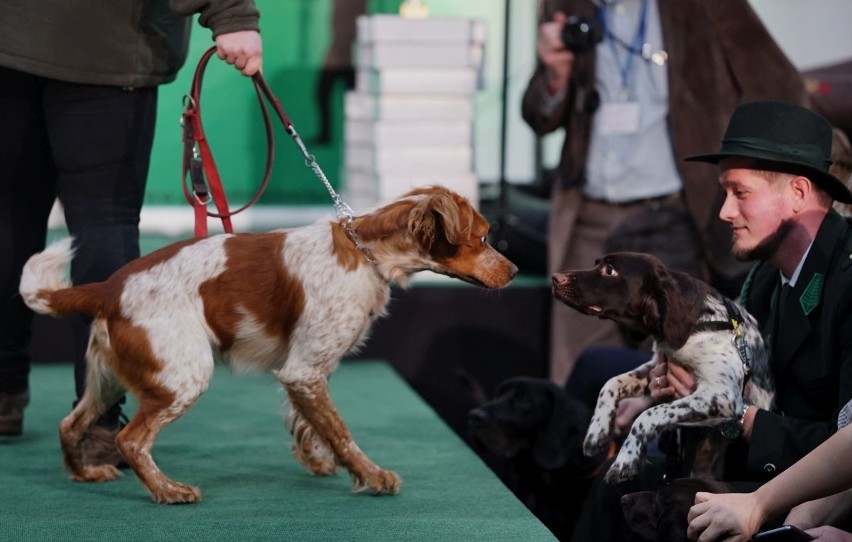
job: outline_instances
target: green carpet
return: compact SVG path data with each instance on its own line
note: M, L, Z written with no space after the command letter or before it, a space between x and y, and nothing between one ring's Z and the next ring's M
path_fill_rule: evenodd
M154 446L154 456L166 475L200 487L204 499L197 505L155 506L131 470L117 481L101 484L72 483L62 469L57 432L58 423L70 407L73 383L71 365L36 365L31 376L31 402L26 412L24 436L0 438L0 540L306 540L435 541L554 540L550 532L523 507L488 469L387 364L376 362L345 362L331 379L331 394L360 447L379 465L396 471L404 480L400 495L378 497L350 492L350 479L344 470L332 477L314 478L295 461L289 450L291 439L284 428L281 406L285 396L271 375L230 375L227 368L219 367L208 391L186 416L166 428Z

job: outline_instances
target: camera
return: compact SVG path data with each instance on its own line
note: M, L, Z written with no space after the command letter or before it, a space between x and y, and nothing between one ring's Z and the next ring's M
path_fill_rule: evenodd
M598 26L593 20L582 16L569 16L562 29L561 35L561 39L565 47L574 53L581 53L593 49L598 43L602 41L602 35Z

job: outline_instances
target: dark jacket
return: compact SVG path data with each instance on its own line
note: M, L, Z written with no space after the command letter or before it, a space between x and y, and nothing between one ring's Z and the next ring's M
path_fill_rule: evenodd
M31 74L74 83L128 87L145 87L173 81L186 59L192 13L200 13L199 22L212 30L214 36L241 30L258 30L259 13L252 0L1 0L0 5L0 66Z
M705 257L711 269L725 279L744 276L747 269L730 255L731 236L730 227L717 218L724 196L718 185L718 169L702 164L682 162L684 157L718 149L730 115L743 99L778 99L806 105L807 98L802 78L774 41L746 0L703 1L699 0L658 0L664 48L668 54L667 68L671 134L675 160L684 184L685 202L702 238ZM531 79L523 100L522 113L528 124L540 135L565 127L566 135L560 166L562 184L554 187L549 244L550 271L559 270L567 249L580 199L579 188L584 182L593 112L587 106L587 99L595 85L595 54L594 50L575 56L567 99L549 117L541 114L540 99L545 81L542 65ZM595 18L595 5L589 0L545 0L543 20L550 20L555 10Z
M748 456L748 474L758 478L780 472L805 455L836 431L838 412L852 397L852 226L834 211L830 211L819 230L783 314L783 319L774 331L775 304L780 283L779 270L765 262L757 266L744 287L743 304L758 320L763 328L778 335L779 342L770 359L775 381L777 402L780 413L759 411L754 422Z

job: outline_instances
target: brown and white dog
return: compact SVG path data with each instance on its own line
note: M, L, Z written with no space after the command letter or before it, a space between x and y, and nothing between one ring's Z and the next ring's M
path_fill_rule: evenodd
M189 410L209 384L216 354L236 370L273 370L289 396L288 428L294 438L293 455L315 475L331 475L339 464L347 468L353 478L353 489L396 494L402 484L397 473L379 468L358 448L330 398L327 381L343 356L363 343L374 320L384 314L392 282L404 286L413 272L429 270L488 288L504 288L518 271L516 267L487 243L488 223L464 198L442 187L416 189L382 208L353 219L352 226L361 240L358 248L341 224L329 220L296 229L218 236L175 243L127 264L104 282L71 287L64 279L64 268L74 252L69 238L30 258L24 269L19 290L30 309L55 316L79 311L94 317L88 350L88 380L86 392L74 410L59 425L65 465L76 481L109 481L120 475L112 465L85 466L80 445L90 425L127 389L138 398L138 411L116 438L117 448L157 503L192 503L201 499L199 489L166 478L152 459L151 448L160 430Z
M773 407L774 389L766 349L756 320L746 311L705 283L687 274L669 269L656 257L646 254L623 252L603 256L592 269L555 273L552 278L554 297L579 311L618 322L634 332L653 336L654 342L652 358L634 370L610 379L601 390L584 444L584 452L590 456L600 453L616 435L615 421L618 402L623 398L643 396L649 392L649 373L661 355L692 370L696 384L696 390L688 396L652 406L636 418L615 460L606 475L606 480L611 483L624 481L636 475L643 464L647 443L661 432L681 424L715 426L738 419L746 402L766 410Z

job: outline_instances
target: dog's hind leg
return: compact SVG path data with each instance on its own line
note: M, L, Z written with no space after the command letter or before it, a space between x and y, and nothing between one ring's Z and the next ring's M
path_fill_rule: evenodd
M286 421L288 430L295 440L292 448L295 458L311 472L316 475L321 476L334 474L337 467L335 455L327 441L322 438L299 410L297 405L291 402L289 406L289 410Z
M93 321L87 354L87 386L84 395L69 415L64 418L60 425L60 441L65 465L74 480L100 482L113 480L121 475L118 469L112 465L85 465L82 448L82 443L89 429L105 410L112 405L120 398L124 391L109 367L108 358L112 355L103 319Z
M335 407L328 392L327 379L322 376L305 380L289 380L281 371L278 376L288 393L290 401L305 418L321 438L330 445L338 461L348 469L353 478L353 491L371 490L375 494L387 493L396 494L400 489L401 481L398 475L391 471L382 469L370 460L358 447Z
M121 454L146 488L155 502L171 504L199 502L202 493L195 487L172 480L165 476L152 458L151 451L155 440L162 429L188 411L207 388L213 371L214 361L206 336L183 334L178 341L160 342L156 351L142 333L130 323L116 323L113 332L115 353L122 358L116 372L137 398L138 409L127 425L116 437L116 444ZM166 378L140 378L139 371L147 367Z

